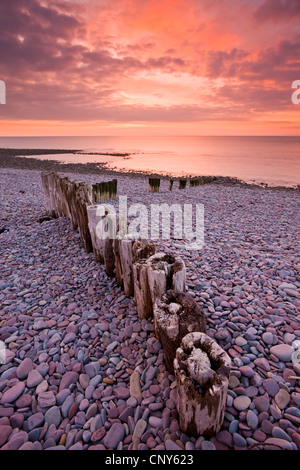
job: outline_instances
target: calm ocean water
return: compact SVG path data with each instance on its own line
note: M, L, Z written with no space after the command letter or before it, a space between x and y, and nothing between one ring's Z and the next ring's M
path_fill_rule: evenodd
M267 183L272 186L276 185L293 186L300 184L300 137L183 137L179 136L165 137L115 137L0 137L0 148L55 149L76 149L91 153L96 152L132 153L129 158L101 156L97 155L72 155L67 154L52 156L48 158L71 162L106 162L109 166L127 170L146 170L177 175L211 175L236 177L248 182Z

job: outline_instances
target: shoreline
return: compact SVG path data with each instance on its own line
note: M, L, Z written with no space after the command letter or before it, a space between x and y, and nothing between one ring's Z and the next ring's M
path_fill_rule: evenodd
M300 185L296 187L282 186L270 186L266 183L249 183L235 177L211 175L196 175L174 176L171 174L163 174L152 171L147 172L138 170L126 171L119 170L115 168L108 168L106 163L62 163L58 161L49 159L45 160L40 160L34 156L49 154L68 154L72 153L83 154L82 150L75 149L71 150L61 149L12 149L0 148L0 168L8 168L26 170L53 171L92 175L96 175L129 176L134 178L149 177L156 177L163 180L172 179L176 181L183 179L195 179L203 177L214 177L214 181L208 184L213 184L225 186L235 186L273 190L299 191ZM121 156L128 157L128 153L123 154L119 153L98 153L102 155Z

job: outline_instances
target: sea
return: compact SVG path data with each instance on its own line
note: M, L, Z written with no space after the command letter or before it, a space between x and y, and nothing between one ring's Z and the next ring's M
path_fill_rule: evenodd
M278 186L297 187L300 183L300 137L266 137L197 136L107 136L79 137L0 137L0 148L38 149L53 149L82 150L80 154L43 155L35 158L48 158L70 163L99 162L117 170L153 172L177 176L198 176L202 175L234 177L250 183ZM104 155L108 153L113 154L127 154L123 156Z

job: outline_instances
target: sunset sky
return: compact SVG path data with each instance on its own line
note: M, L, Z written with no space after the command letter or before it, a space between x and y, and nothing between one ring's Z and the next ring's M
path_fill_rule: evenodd
M0 4L0 79L6 83L7 92L6 105L0 105L0 135L217 135L300 135L300 105L292 105L292 82L300 79L300 0L2 0Z

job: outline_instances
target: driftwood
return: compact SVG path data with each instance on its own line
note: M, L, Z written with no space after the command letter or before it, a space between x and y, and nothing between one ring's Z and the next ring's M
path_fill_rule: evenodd
M135 302L137 309L138 315L140 319L147 319L153 315L153 308L150 290L148 282L148 270L147 266L146 261L150 256L154 255L156 249L154 245L147 242L144 238L143 240L138 240L134 243L133 248L133 261L134 259L133 270L134 296Z
M149 258L147 261L148 276L148 280L151 296L152 304L154 305L157 298L161 298L163 294L165 294L167 290L172 289L179 292L186 292L186 270L185 265L182 259L165 253L157 253Z
M229 374L230 374L231 360L225 351L212 339L204 333L197 332L187 334L182 340L181 345L177 350L174 362L174 367L177 389L177 405L179 416L180 427L183 432L190 435L199 436L203 436L209 438L216 434L220 429L223 423L226 404Z
M155 193L153 192L159 192L160 186L160 179L156 178L149 178L149 183L148 188L149 192Z
M162 344L165 353L166 367L169 372L174 373L173 362L175 358L177 348L180 346L183 337L192 332L206 332L206 319L203 310L189 294L177 292L173 290L169 290L161 299L157 299L154 308L154 324L156 335Z

